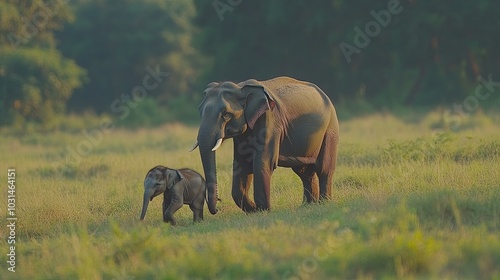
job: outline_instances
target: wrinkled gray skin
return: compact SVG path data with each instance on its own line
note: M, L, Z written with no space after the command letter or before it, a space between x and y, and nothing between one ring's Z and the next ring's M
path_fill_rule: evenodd
M217 186L215 151L225 139L233 138L234 150L232 189L232 196L237 206L246 212L251 212L270 209L270 189L271 175L277 166L290 167L301 178L304 189L304 202L314 202L331 199L331 191L336 162L339 133L339 126L334 106L325 93L317 85L285 77L280 77L265 81L249 80L236 84L232 82L210 83L204 92L205 97L199 107L201 122L196 143L193 149L199 145L200 153L207 183L208 207L212 214L216 214ZM249 196L249 189L253 179L254 186L254 203Z
M206 193L205 181L199 173L189 169L172 169L162 166L156 166L149 171L146 176L144 182L144 192L143 205L140 220L144 219L149 203L154 197L163 193L164 197L162 210L163 214L163 221L175 225L176 223L173 214L185 204L188 204L193 212L193 219L195 223L203 220L203 208L205 200L205 191Z

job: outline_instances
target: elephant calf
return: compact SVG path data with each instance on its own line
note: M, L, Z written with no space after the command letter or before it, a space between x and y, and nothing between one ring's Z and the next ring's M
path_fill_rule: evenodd
M188 204L193 212L193 219L195 223L203 220L203 210L205 199L205 192L206 190L205 181L199 173L190 169L172 169L159 165L148 171L144 181L144 192L143 205L140 220L144 219L149 203L154 197L163 193L164 197L162 212L163 212L163 221L175 225L176 223L173 214L185 204Z

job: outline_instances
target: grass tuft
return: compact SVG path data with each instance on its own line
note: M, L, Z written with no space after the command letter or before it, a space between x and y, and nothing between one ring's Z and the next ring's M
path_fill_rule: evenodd
M435 279L495 279L500 277L500 136L497 122L484 115L463 122L464 127L453 131L439 123L439 111L426 116L412 116L410 121L404 121L389 114L378 114L341 122L341 140L332 201L314 204L302 204L303 191L300 179L289 169L279 168L273 173L271 191L272 211L246 215L236 207L231 196L232 161L233 157L231 141L226 141L217 152L219 194L222 200L218 205L220 212L214 216L205 209L205 221L194 224L189 206L184 206L175 215L179 225L174 227L162 222L162 196L151 201L146 219L139 222L142 200L144 175L152 167L159 164L174 168L188 167L203 173L198 152L187 152L196 138L196 128L171 123L154 129L137 128L130 130L116 128L87 146L89 154L77 156L73 153L87 138L80 130L92 131L97 119L81 120L73 116L61 124L76 124L77 128L46 134L38 130L28 134L6 131L0 141L0 154L7 156L0 164L1 169L16 168L16 209L17 213L16 240L17 269L15 274L2 269L0 279L332 279L374 278ZM0 231L0 246L7 249L6 233ZM7 180L4 173L0 177L3 182ZM8 199L4 190L2 200ZM445 129L437 133L433 128Z

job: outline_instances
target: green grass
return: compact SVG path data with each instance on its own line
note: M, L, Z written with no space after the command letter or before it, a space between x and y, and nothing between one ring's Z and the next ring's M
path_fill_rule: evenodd
M6 169L15 166L17 173L16 273L6 271L7 232L2 225L0 245L3 253L0 279L332 279L426 278L441 279L500 279L500 127L492 121L469 122L467 127L456 132L432 131L436 127L433 115L405 122L385 113L342 122L338 164L334 182L333 202L315 205L302 205L302 187L298 178L290 169L277 169L272 179L271 201L273 208L271 212L246 215L234 205L230 193L232 145L228 140L217 154L220 203L220 212L213 217L205 208L205 221L193 225L191 212L186 205L176 213L179 226L173 227L161 221L161 197L153 199L144 222L139 221L142 199L142 183L147 170L158 164L179 168L189 167L202 172L198 152L187 153L196 136L196 129L174 124L152 129L130 131L119 129L103 134L102 141L91 147L91 153L76 160L68 158L67 146L74 149L86 138L81 132L30 133L23 135L4 129L0 138L2 206L6 200Z

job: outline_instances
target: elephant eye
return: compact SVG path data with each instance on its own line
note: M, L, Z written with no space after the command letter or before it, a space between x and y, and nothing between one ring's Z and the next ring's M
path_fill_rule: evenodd
M229 120L232 118L232 114L228 112L225 112L222 116L224 120L228 121Z

